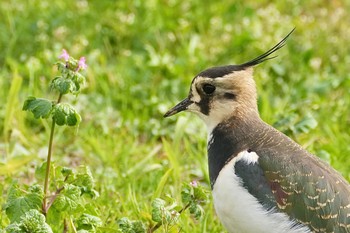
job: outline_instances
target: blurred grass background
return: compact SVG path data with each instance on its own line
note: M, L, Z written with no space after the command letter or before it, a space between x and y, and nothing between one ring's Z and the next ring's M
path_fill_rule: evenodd
M295 31L284 48L278 52L278 57L255 68L255 76L259 92L259 108L263 119L283 131L312 152L329 162L349 180L350 176L350 129L350 48L349 44L350 26L350 2L338 0L282 1L253 0L239 1L182 1L176 0L92 1L2 0L0 4L0 130L0 176L1 204L5 202L7 190L12 179L27 184L35 182L33 169L45 159L50 122L35 120L32 115L21 110L24 99L30 95L56 99L55 93L50 93L48 83L57 73L54 63L64 47L74 57L86 56L87 62L87 85L77 100L72 99L83 119L79 129L63 127L56 131L54 146L54 160L57 164L72 167L87 164L92 169L101 197L94 203L100 211L100 216L104 222L104 232L116 232L117 226L116 221L122 217L145 220L149 219L150 203L154 197L169 195L180 198L181 182L189 182L194 179L208 186L206 151L206 133L203 123L192 114L183 114L164 120L162 115L172 106L187 95L192 78L202 70L212 66L241 63L258 55L270 48L296 26ZM189 217L181 218L180 223L182 232L223 232L222 228L215 216L212 205L208 203L203 221L197 222ZM7 221L3 211L0 219L3 228Z

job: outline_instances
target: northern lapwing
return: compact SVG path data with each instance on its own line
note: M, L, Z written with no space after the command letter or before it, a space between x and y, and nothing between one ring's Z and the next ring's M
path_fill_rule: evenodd
M272 58L270 55L283 47L292 30L288 35L272 48L263 54L252 60L239 65L230 65L210 68L199 73L192 81L188 97L167 112L164 116L168 117L182 111L195 112L205 123L208 130L208 155L209 173L215 210L219 218L227 230L231 233L258 233L263 232L270 233L333 232L350 232L350 185L341 175L330 166L304 149L291 139L263 121L259 116L257 104L257 93L253 75L253 66Z

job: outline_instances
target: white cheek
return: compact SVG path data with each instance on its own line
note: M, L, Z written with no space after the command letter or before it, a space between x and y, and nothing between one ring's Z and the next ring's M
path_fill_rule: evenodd
M235 106L232 102L230 102L218 103L217 101L214 108L213 103L210 107L209 115L204 115L206 114L201 113L200 108L197 104L194 103L189 106L187 110L190 112L196 113L204 122L206 124L208 133L210 135L214 128L220 123L224 120L231 116L232 116ZM195 99L191 98L193 102L194 100Z
M225 102L221 103L217 102L215 103L215 107L213 106L214 104L212 104L211 109L209 113L209 116L206 116L206 120L205 121L208 129L208 133L211 133L212 131L217 125L225 120L231 116L232 116L235 108L235 104L233 104L233 102L229 101L231 102Z
M202 115L200 111L200 108L197 104L193 103L187 107L187 111L195 113L199 115ZM193 101L192 97L191 100Z

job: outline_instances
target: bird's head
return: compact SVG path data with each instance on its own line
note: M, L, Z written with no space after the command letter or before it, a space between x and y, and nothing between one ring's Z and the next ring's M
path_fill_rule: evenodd
M285 43L288 37L294 30L294 28L288 35L272 48L263 54L257 57L252 60L239 65L232 65L209 68L196 75L192 82L188 97L169 110L164 116L167 117L182 111L188 111L196 113L202 119L203 119L210 131L218 124L226 119L233 116L242 117L249 115L254 115L258 116L257 103L257 96L255 84L253 77L253 67L258 64L266 60L274 58L268 56L270 55L285 45Z

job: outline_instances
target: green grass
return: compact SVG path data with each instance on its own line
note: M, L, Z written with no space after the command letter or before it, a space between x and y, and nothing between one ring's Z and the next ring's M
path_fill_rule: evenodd
M116 221L122 217L145 220L150 218L151 201L156 197L172 196L180 200L181 184L196 179L208 186L208 177L206 153L206 132L203 123L192 114L183 114L167 119L162 118L164 112L187 95L192 78L200 71L211 66L241 63L260 54L274 45L295 26L296 30L275 59L260 65L254 70L259 93L259 108L263 119L286 133L309 150L328 161L349 180L350 176L350 132L350 52L349 39L350 5L348 1L267 1L220 1L208 3L199 0L189 1L170 0L166 1L91 1L1 0L0 5L0 133L0 175L1 205L6 201L6 193L12 180L17 180L24 185L34 183L34 168L45 160L50 122L43 120L39 122L30 114L21 110L24 99L30 95L56 98L48 89L48 83L57 73L53 63L64 47L75 57L86 56L88 66L86 86L75 105L83 118L79 128L58 128L54 140L54 151L53 158L56 164L73 167L86 163L91 169L101 196L94 203L104 224L104 232L116 232L117 226ZM224 232L210 203L205 206L204 220L198 222L186 215L182 216L179 224L183 232ZM2 212L0 226L4 228L8 222L6 215ZM309 121L318 123L317 127L310 127ZM306 128L299 127L306 122Z

